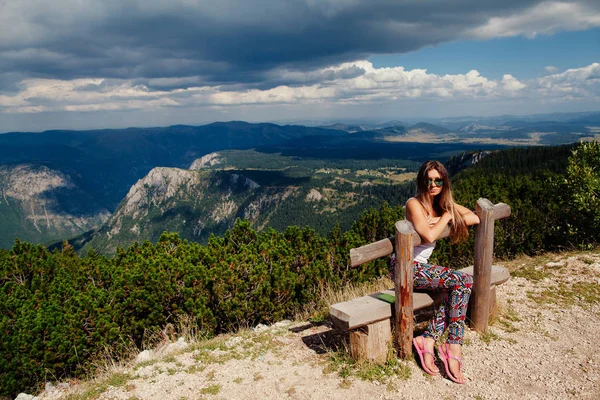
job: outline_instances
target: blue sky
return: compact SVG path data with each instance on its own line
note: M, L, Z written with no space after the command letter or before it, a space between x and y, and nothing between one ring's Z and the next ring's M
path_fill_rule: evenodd
M523 0L453 0L252 0L222 0L216 3L198 0L53 0L0 1L0 132L57 129L82 129L207 123L220 120L275 121L338 121L362 119L380 120L477 115L521 114L600 110L600 3L596 0L553 1Z
M522 36L484 40L464 40L425 47L416 51L403 54L375 55L368 58L377 67L390 67L401 65L408 69L425 68L428 72L440 75L447 74L459 74L474 68L490 79L501 79L506 72L522 79L537 78L551 74L545 67L554 67L559 71L586 66L600 61L600 28L593 28L581 31L565 32L528 38Z

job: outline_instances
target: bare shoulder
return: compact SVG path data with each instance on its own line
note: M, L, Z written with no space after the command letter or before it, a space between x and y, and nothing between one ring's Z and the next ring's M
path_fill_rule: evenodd
M406 204L407 206L413 204L413 205L416 204L420 205L420 202L414 197L409 198L406 202Z
M424 211L424 207L423 206L419 200L413 197L406 201L406 208L412 213L416 212L417 211Z

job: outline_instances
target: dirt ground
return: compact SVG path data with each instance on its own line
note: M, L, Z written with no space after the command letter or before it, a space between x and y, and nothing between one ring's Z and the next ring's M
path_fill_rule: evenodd
M221 336L212 340L189 344L183 340L140 355L137 360L115 368L94 380L50 385L36 398L45 400L64 399L178 399L460 399L600 399L600 354L596 348L600 329L600 253L570 253L543 257L534 259L524 258L505 264L512 272L512 278L497 289L501 312L487 333L481 335L467 329L464 350L466 385L458 385L442 376L432 377L423 373L414 360L405 362L393 361L385 368L377 368L370 365L353 365L341 349L344 340L325 324L283 321L272 326L261 326L232 335Z

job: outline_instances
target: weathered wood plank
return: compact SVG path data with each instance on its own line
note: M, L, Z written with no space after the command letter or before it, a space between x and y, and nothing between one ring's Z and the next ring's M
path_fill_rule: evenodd
M510 277L510 272L506 268L499 266L492 266L491 268L490 281L490 285L499 285L505 283ZM470 266L459 270L458 271L464 272L474 276L474 266Z
M494 211L493 216L494 214L494 220L497 220L505 218L511 215L511 207L504 203L499 203L495 205L494 206Z
M489 312L491 273L491 266L493 254L494 226L494 205L487 199L480 198L477 202L476 212L481 222L476 226L475 243L474 266L474 272L473 276L474 280L470 303L471 311L471 327L481 332L486 331L489 320Z
M351 266L355 267L362 264L393 253L393 243L394 237L390 237L358 248L351 249L350 254Z
M388 256L394 252L394 237L390 237L373 243L356 248L350 249L350 262L352 267L354 267L376 259L380 257ZM421 244L421 237L414 230L412 237L413 246L417 246ZM442 239L448 237L450 232L449 228L446 227L439 238ZM411 222L405 221L409 223L412 229Z
M433 305L442 301L444 296L445 296L445 292L413 292L412 300L413 304L413 310L419 310ZM377 295L382 294L387 294L395 297L395 292L393 289L389 289L377 293Z
M353 329L370 324L374 322L390 318L392 314L391 304L376 298L376 295L359 297L352 300L331 305L329 311L331 320L337 328L343 331Z
M344 331L353 329L386 319L391 318L393 305L377 298L378 295L385 294L395 296L395 292L392 288L366 296L335 304L330 307L330 318L338 330ZM417 310L431 306L436 302L442 300L443 294L417 292L413 292L412 300L413 304L413 310ZM498 285L507 281L510 276L508 270L500 266L493 266L491 274L491 285ZM459 270L470 274L473 274L473 267L469 267ZM431 296L438 296L437 299Z

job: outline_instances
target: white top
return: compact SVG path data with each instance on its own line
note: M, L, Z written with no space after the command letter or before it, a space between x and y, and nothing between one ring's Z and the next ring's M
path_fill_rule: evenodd
M428 260L432 253L435 247L436 242L435 241L431 243L427 243L414 247L414 261L425 264L427 264Z
M414 261L425 264L428 263L428 259L432 254L436 244L436 240L431 243L424 243L418 246L415 246L413 251L414 255ZM431 216L427 215L426 217L431 226L434 225L431 221ZM419 200L413 197L412 197L407 200L407 202L412 199Z

